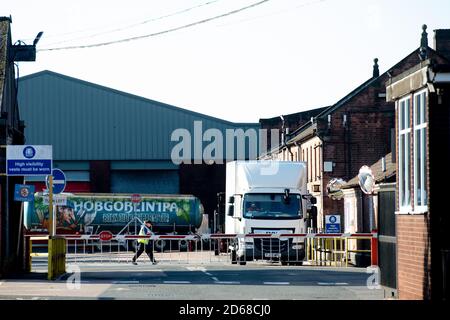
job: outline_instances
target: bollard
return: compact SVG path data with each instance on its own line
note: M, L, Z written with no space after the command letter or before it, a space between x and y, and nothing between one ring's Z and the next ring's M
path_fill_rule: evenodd
M48 242L48 280L55 280L59 276L65 273L65 266L66 262L65 257L66 257L66 253L65 238L59 238L49 237Z
M378 243L377 230L372 230L371 247L371 265L374 266L378 266Z

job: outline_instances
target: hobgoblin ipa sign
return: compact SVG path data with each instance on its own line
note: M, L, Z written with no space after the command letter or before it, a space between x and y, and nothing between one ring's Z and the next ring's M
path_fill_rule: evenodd
M91 226L115 227L124 226L136 217L142 221L151 220L156 226L183 225L196 225L197 215L200 215L196 209L196 198L191 197L179 198L148 198L142 197L140 202L132 202L131 196L125 197L120 197L116 196L106 197L95 196L89 197L67 196L67 204L64 206L57 206L57 211L56 216L57 222L57 230L74 231L80 231L80 227ZM31 224L46 229L45 227L48 223L48 207L43 201L42 195L35 198L35 214Z

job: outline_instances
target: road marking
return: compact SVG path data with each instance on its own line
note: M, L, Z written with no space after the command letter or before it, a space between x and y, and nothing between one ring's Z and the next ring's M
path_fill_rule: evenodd
M205 272L207 271L206 268L202 267L185 267L190 271L200 271Z
M236 281L215 281L215 284L240 284L240 282Z
M188 281L164 281L164 283L169 284L189 284L192 282Z
M216 282L218 282L219 281L217 277L212 277L212 279Z
M139 281L114 281L113 284L139 284Z
M326 282L319 282L316 284L321 285L327 285L331 286L342 285L350 285L347 283L342 283Z
M288 285L291 283L289 282L264 282L265 285Z
M211 276L212 276L212 274L207 272L205 272L206 275Z

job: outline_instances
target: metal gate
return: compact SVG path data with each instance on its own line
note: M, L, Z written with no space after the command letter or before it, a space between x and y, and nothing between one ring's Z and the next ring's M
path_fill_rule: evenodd
M396 232L395 209L395 183L390 183L388 184L381 184L378 196L378 230L379 240L378 244L379 256L380 278L380 284L392 295L396 296L397 280L397 266L396 243Z

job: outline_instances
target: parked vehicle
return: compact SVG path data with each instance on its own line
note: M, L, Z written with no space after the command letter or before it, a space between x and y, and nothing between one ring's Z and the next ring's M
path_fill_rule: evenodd
M153 222L153 233L158 234L194 234L201 227L203 220L203 207L198 198L190 195L140 195L133 203L131 194L95 194L81 193L77 194L63 193L67 200L66 205L55 205L56 227L56 234L96 234L106 230L116 234L138 234L142 221L149 220ZM44 204L44 193L35 193L34 202L26 203L24 207L25 216L24 223L28 233L46 233L49 219L48 205ZM164 240L158 240L155 244L156 250L163 250L166 245ZM188 245L180 242L183 246Z
M306 162L269 161L234 161L226 164L226 203L225 234L232 234L293 234L306 233L308 224L307 208L311 206L311 196L307 194ZM301 264L305 254L305 245L304 240L294 243L295 237L277 238L262 238L255 237L253 238L240 238L232 243L229 247L233 262L243 264L251 260L278 260L285 264L291 261Z

